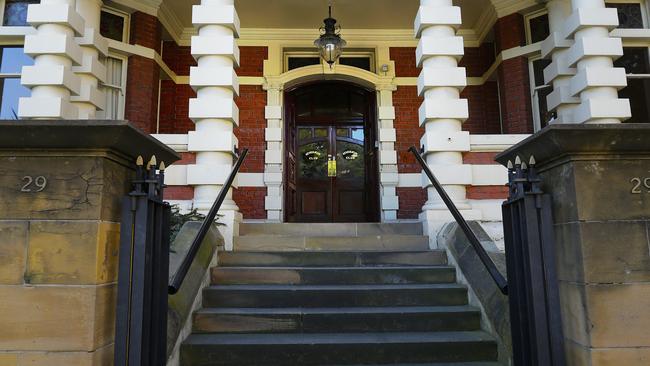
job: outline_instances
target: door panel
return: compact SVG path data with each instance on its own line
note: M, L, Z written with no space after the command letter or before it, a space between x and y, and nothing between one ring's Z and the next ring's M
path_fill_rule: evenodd
M375 105L374 93L348 84L325 82L297 89L286 93L286 124L287 150L285 160L287 184L285 190L286 219L290 222L373 222L379 219L378 167L375 142L376 137L374 113Z
M331 194L331 179L328 175L328 162L331 148L330 139L330 130L327 126L307 127L298 126L298 147L296 156L297 162L297 174L296 185L299 211L296 216L302 221L311 222L329 221L332 215Z

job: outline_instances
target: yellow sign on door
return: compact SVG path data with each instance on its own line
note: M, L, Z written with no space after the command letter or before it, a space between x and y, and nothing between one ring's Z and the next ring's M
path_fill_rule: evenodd
M337 163L335 158L333 159L328 160L328 177L336 177L337 175Z

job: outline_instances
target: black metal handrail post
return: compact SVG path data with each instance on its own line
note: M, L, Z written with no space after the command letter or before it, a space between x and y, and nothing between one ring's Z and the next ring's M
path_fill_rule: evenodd
M446 192L415 147L412 147L408 150L413 153L434 187L449 210L457 223L461 228L481 261L503 295L508 295L508 286L507 281L497 268L494 262L483 247L473 231L456 206Z
M207 215L194 239L190 248L186 256L180 266L176 274L168 287L168 293L172 295L176 294L179 290L187 274L194 259L199 251L200 247L217 215L225 198L233 183L235 178L239 171L249 151L248 149L244 149L239 157L228 178L221 190L216 200Z

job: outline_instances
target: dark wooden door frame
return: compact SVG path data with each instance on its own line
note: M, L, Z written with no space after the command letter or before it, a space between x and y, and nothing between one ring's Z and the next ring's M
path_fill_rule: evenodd
M297 85L284 91L285 119L284 123L285 133L284 145L285 149L284 160L284 199L285 203L284 222L297 222L297 188L296 184L297 168L296 154L297 144L297 122L294 97L296 92L301 91L307 92L323 86L342 88L348 91L362 92L366 99L366 111L363 121L365 136L365 146L367 170L367 182L368 196L365 222L380 222L380 199L378 149L377 99L375 91L350 82L336 81L318 81ZM321 119L310 117L310 124L318 125L326 124L335 125L337 121L333 122L331 117ZM356 124L362 121L350 122Z

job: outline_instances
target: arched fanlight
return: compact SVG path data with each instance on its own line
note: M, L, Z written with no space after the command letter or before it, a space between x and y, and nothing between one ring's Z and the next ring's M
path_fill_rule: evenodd
M320 28L321 36L313 43L319 49L320 55L331 67L338 60L342 53L343 48L347 45L347 42L341 38L340 33L341 27L335 23L337 23L336 19L332 18L332 6L330 0L329 7L329 17L324 20L324 26Z

